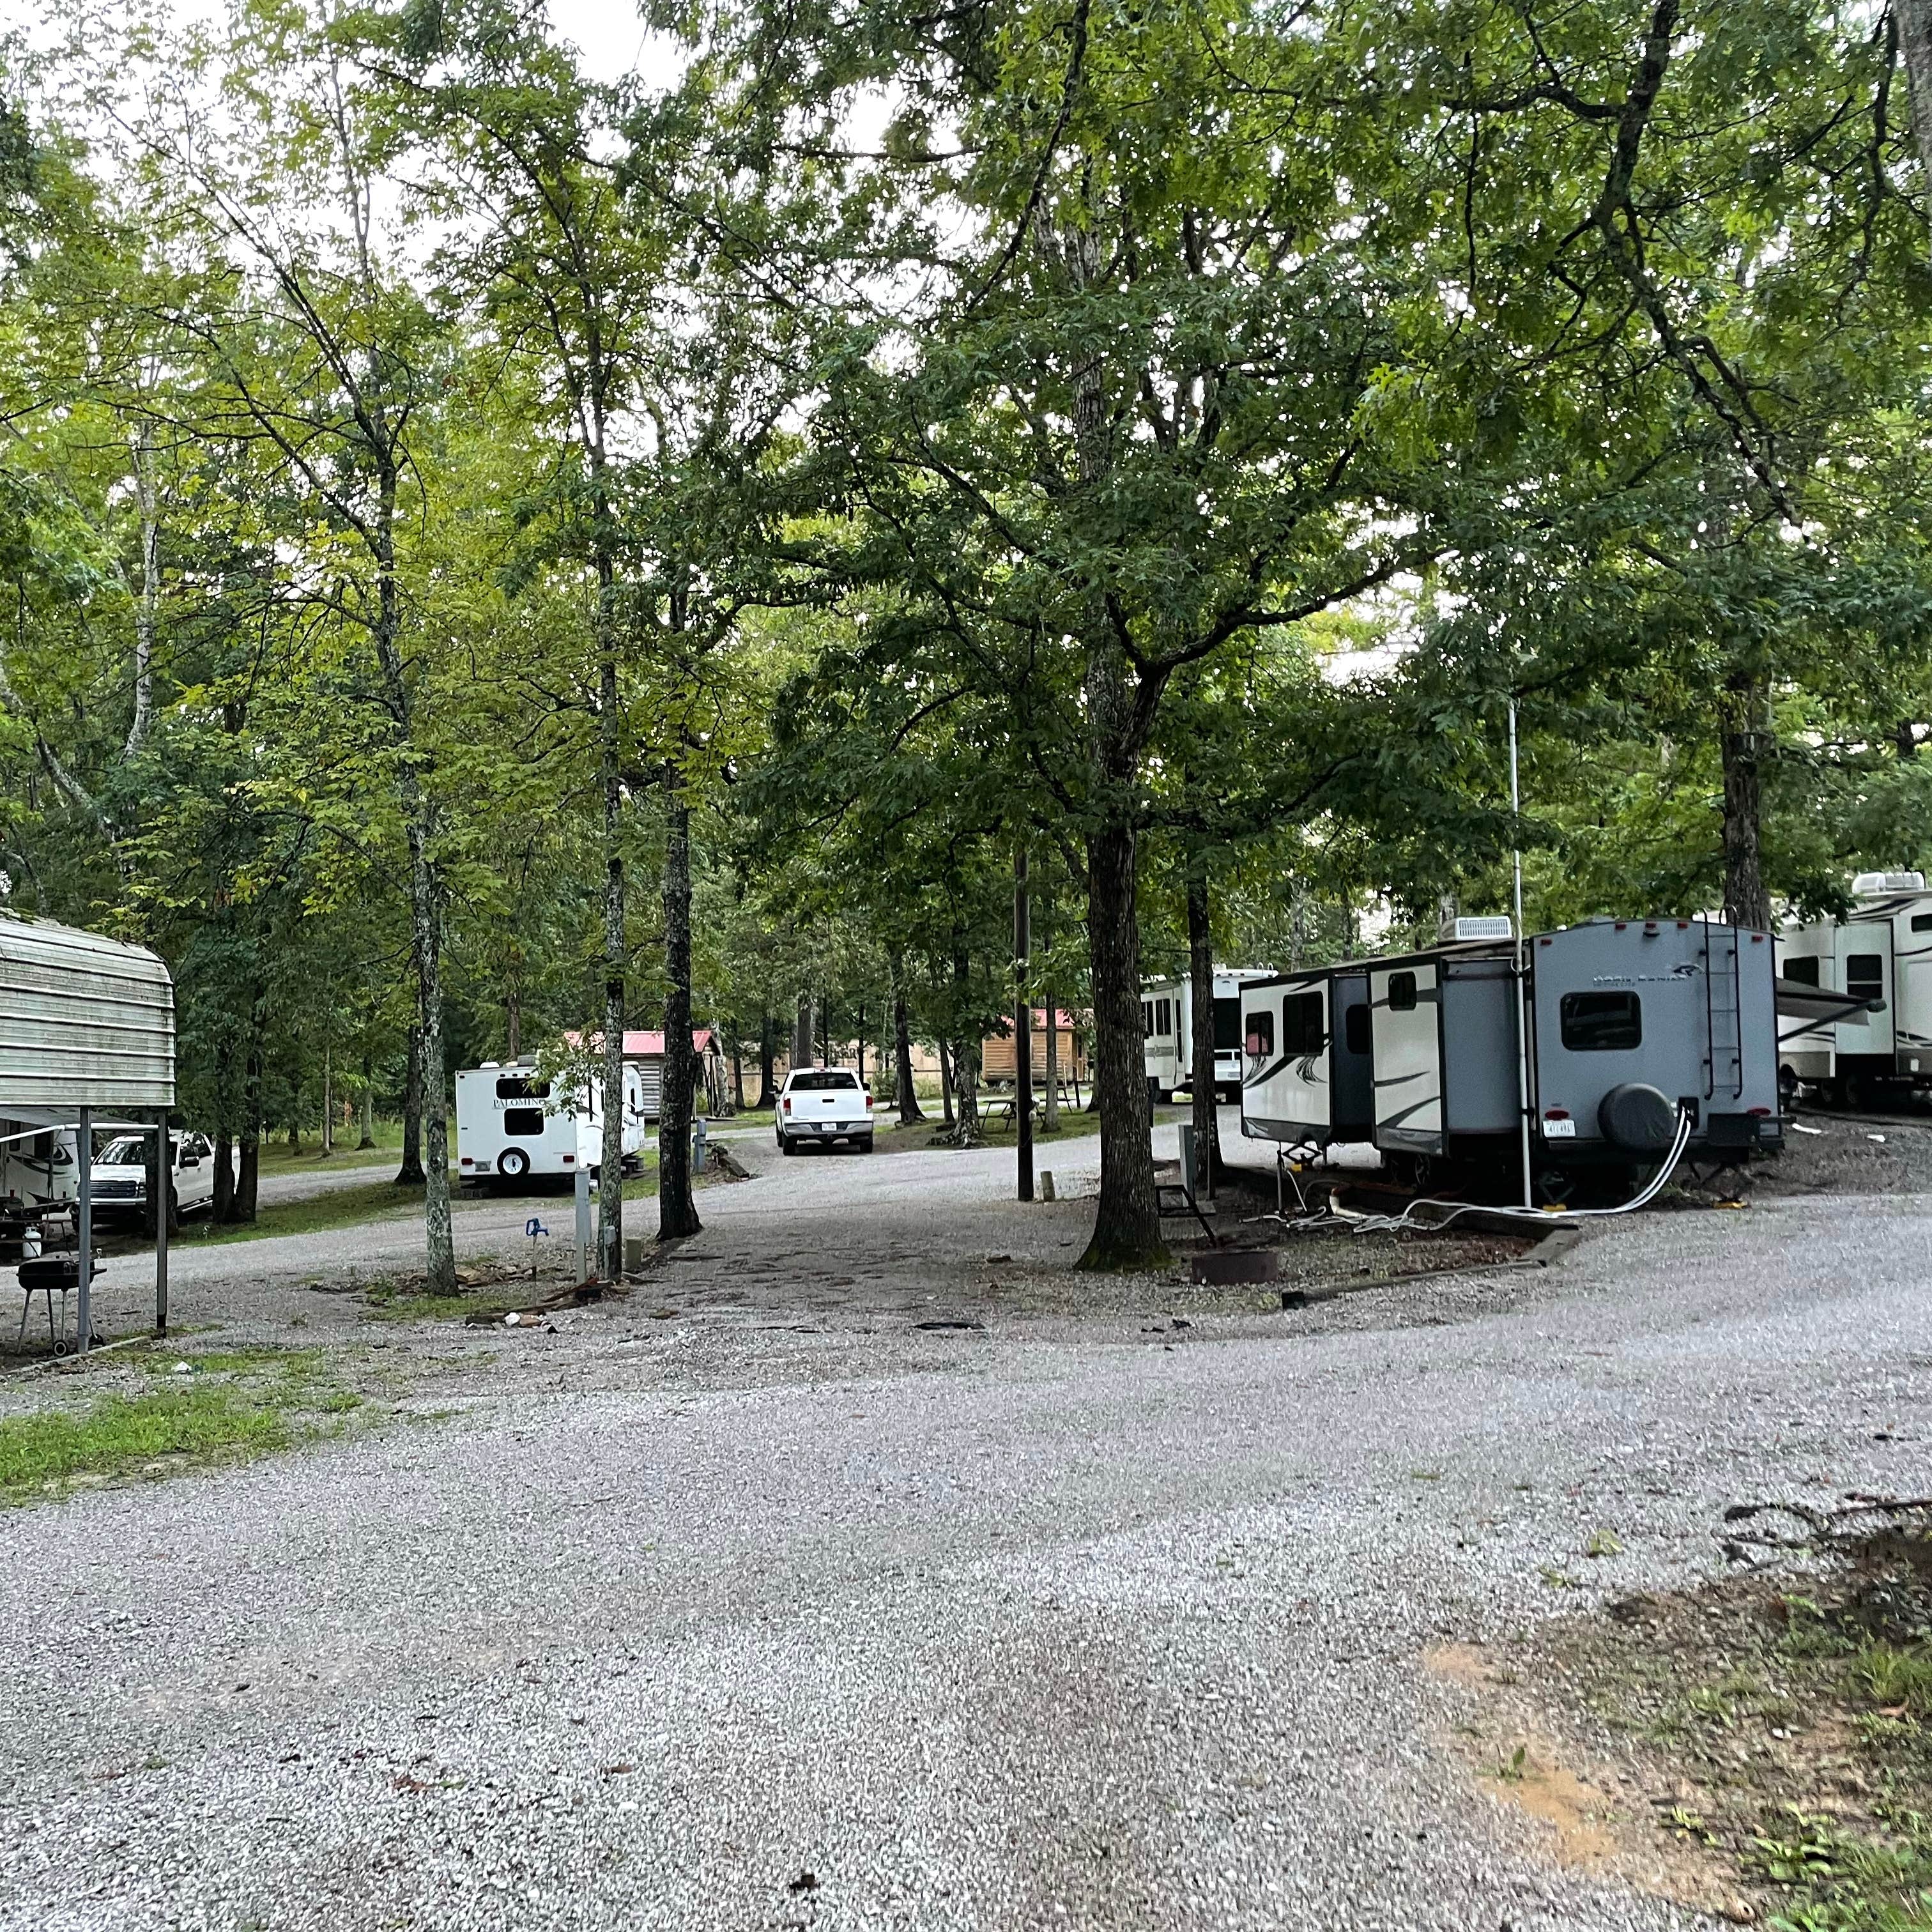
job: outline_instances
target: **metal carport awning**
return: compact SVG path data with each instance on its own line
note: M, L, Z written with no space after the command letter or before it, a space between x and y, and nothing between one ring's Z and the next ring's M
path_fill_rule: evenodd
M155 1136L154 1211L157 1222L155 1332L166 1332L166 1220L172 1173L167 1136L175 1095L176 1030L173 983L166 964L151 950L50 921L0 913L0 1121L76 1133L79 1350L92 1346L92 1130L108 1116L121 1130Z

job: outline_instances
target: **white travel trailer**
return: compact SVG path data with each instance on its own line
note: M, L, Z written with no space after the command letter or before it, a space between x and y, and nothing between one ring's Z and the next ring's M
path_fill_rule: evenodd
M1780 978L1788 983L1838 994L1867 1003L1864 1010L1786 1036L1780 1061L1788 1084L1799 1081L1826 1090L1841 1101L1880 1083L1932 1087L1932 898L1921 872L1862 873L1852 881L1852 908L1844 919L1821 921L1796 928L1778 940Z
M602 1155L602 1116L600 1083L586 1080L574 1088L544 1076L532 1059L460 1070L456 1076L456 1119L459 1176L464 1181L520 1183L536 1176L560 1177L596 1168ZM622 1145L627 1161L642 1151L646 1132L641 1084L636 1068L626 1065Z
M1144 1064L1150 1090L1160 1096L1190 1084L1192 1072L1192 987L1190 977L1154 982L1143 990ZM1271 976L1267 968L1214 968L1214 1084L1218 1097L1231 1102L1238 1100L1243 1079L1241 991L1246 983Z
M1417 954L1340 964L1246 987L1243 1133L1292 1146L1372 1142L1393 1172L1420 1186L1444 1162L1520 1175L1526 1078L1532 1167L1547 1193L1560 1198L1579 1174L1592 1168L1646 1166L1668 1150L1685 1124L1684 1149L1692 1158L1738 1161L1782 1145L1776 1070L1776 990L1768 934L1711 921L1656 918L1596 920L1532 936L1525 946L1522 982L1512 940L1459 938Z

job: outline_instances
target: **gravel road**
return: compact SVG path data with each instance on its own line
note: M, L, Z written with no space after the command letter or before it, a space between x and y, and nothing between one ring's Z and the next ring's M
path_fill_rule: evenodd
M0 1618L17 1640L0 1692L0 1927L377 1927L1428 1928L1430 1932L1652 1932L1704 1922L1554 1858L1546 1827L1474 1787L1423 1652L1714 1568L1718 1514L1738 1498L1932 1486L1932 1314L1923 1293L1932 1201L1814 1198L1615 1224L1555 1269L1402 1285L1291 1315L1150 1320L1145 1308L926 1330L918 1312L1003 1265L1061 1266L1090 1209L1008 1204L1009 1154L805 1159L702 1198L709 1230L631 1300L568 1317L553 1336L441 1330L420 1347L395 1425L244 1469L92 1492L5 1518ZM243 1322L302 1262L254 1242L196 1258L243 1265L195 1282L204 1318ZM466 1210L465 1247L496 1240L520 1203ZM1585 1558L1600 1527L1624 1553Z

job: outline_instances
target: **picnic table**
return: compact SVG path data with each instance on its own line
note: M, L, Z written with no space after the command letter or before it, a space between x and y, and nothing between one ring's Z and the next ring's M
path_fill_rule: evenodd
M1010 1094L989 1095L980 1102L980 1114L982 1126L989 1129L995 1120L1003 1120L1010 1125L1016 1125L1016 1096ZM1045 1107L1043 1097L1034 1097L1030 1112L1036 1120L1044 1119Z

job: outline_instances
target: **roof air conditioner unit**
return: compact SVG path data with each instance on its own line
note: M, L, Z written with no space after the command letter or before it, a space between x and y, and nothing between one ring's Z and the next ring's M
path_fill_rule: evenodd
M1443 942L1509 940L1514 936L1513 922L1509 915L1462 916L1443 922L1439 936Z
M1864 872L1857 874L1852 880L1852 892L1856 896L1922 892L1926 886L1923 873L1917 871Z

